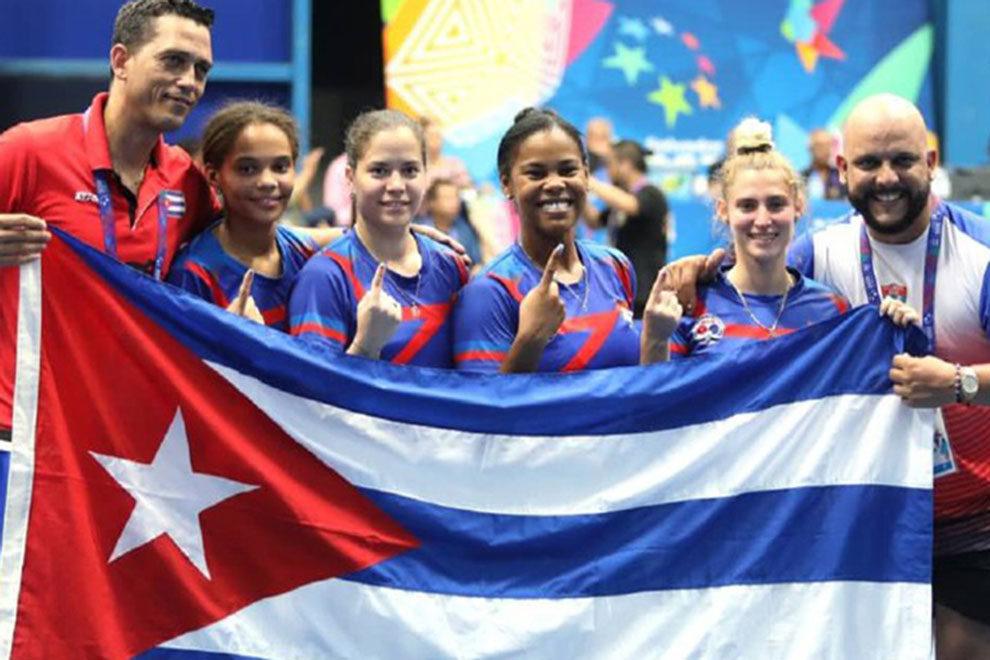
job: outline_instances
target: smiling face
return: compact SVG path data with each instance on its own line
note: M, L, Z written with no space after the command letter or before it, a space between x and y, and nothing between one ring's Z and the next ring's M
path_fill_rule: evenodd
M881 98L866 101L850 115L844 130L844 152L837 160L843 181L847 185L849 201L875 234L888 237L897 243L903 235L915 235L927 225L931 181L937 156L934 150L928 149L924 122L917 110L905 101Z
M588 176L579 145L563 129L555 127L533 133L520 143L508 173L502 176L503 194L514 199L522 221L522 230L555 242L560 242L572 231L583 210L587 196Z
M422 158L423 146L411 129L405 126L382 129L369 139L366 147L353 168L347 167L347 177L353 189L359 222L365 222L381 227L407 227L418 210L424 196L426 180L424 163Z
M222 192L226 214L229 222L245 222L270 225L276 222L284 213L293 190L295 174L290 140L283 130L271 123L249 123L240 133L219 169L207 165L207 172L211 180Z
M764 266L782 266L786 260L786 249L793 236L796 219L800 216L802 210L786 173L777 169L741 169L726 191L726 198L719 200L717 209L719 217L728 223L733 239L738 260L743 263Z
M205 89L207 75L212 65L212 53L209 29L190 19L174 15L165 15L154 19L153 36L145 43L129 51L127 46L117 43L111 50L111 64L114 74L114 84L123 86L127 107L146 127L159 132L164 132L179 129L189 113L200 99Z

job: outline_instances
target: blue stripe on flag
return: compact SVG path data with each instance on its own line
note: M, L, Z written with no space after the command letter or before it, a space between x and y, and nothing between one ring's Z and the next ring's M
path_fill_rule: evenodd
M480 513L444 507L386 493L363 491L423 543L420 547L345 578L357 582L409 590L481 597L539 598L603 596L658 590L839 580L854 581L927 583L930 577L932 498L929 490L884 486L834 486L748 493L732 497L689 501L593 515L557 516L523 516ZM906 535L904 529L926 530L924 534Z
M618 368L571 374L530 374L511 377L409 367L377 361L332 356L305 342L230 314L183 291L166 288L58 230L53 230L97 272L139 309L200 357L255 376L282 390L372 416L444 428L519 435L613 434L668 429L720 419L735 413L761 410L780 404L847 393L886 394L892 389L887 370L894 353L925 346L923 334L914 327L905 332L877 315L875 309L865 308L778 339L745 346L729 355L642 367ZM717 391L704 407L697 405L698 392ZM236 327L238 342L216 342ZM431 390L429 405L424 405L423 388ZM844 326L845 332L830 332L837 326Z

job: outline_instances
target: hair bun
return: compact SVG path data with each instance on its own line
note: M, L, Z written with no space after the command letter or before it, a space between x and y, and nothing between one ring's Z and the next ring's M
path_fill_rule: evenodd
M743 120L732 132L732 144L737 155L744 155L754 153L767 153L774 150L774 144L772 138L772 129L769 123L752 117Z
M518 123L527 117L535 113L539 112L540 109L530 106L521 110L516 114L514 118L513 123Z

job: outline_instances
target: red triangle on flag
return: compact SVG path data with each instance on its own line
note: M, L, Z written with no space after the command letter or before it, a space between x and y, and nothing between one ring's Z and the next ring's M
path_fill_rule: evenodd
M257 600L368 567L416 546L418 542L353 486L293 440L221 376L87 269L83 261L59 240L52 241L43 264L42 359L34 482L12 658L127 658L184 633L212 623ZM188 461L193 472L251 486L198 513L206 575L168 534L162 534L110 560L136 507L134 498L97 459L97 455L146 464L153 463L178 410L182 414L188 446ZM163 494L180 501L195 494L177 491Z

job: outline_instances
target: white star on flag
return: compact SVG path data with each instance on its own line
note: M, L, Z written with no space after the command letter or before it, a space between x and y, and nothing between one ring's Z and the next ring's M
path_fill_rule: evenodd
M130 551L146 544L163 534L169 536L184 555L210 580L210 575L206 561L199 518L201 512L231 497L260 487L192 471L188 440L181 409L177 411L151 464L89 452L101 465L136 501L136 505L117 542L109 561L113 561Z

